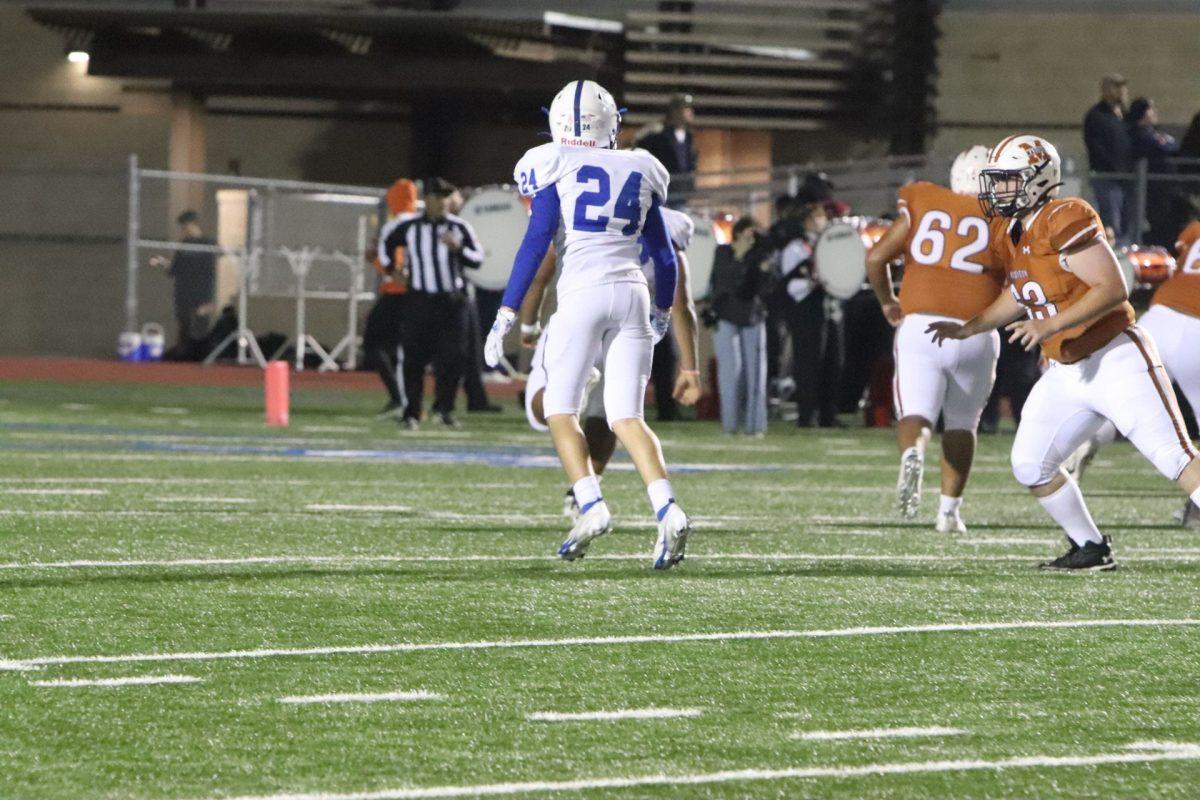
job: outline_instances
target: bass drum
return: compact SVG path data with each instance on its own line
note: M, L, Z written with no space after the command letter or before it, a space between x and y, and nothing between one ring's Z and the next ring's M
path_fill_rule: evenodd
M848 300L861 290L866 279L866 258L867 248L860 225L854 220L838 220L831 223L818 238L814 252L815 276L830 296L842 300Z
M690 245L685 253L689 271L689 283L693 297L702 297L707 294L715 259L715 251L718 244L715 226L712 220L703 215L688 213L695 225Z
M1150 287L1159 285L1167 280L1174 274L1176 267L1176 260L1167 249L1159 246L1146 246L1132 245L1127 248L1127 257L1131 262L1137 286Z
M505 289L515 258L527 228L529 214L526 204L517 192L507 187L483 187L472 193L458 214L472 226L484 251L483 261L478 269L467 268L463 271L464 277L478 288L493 291Z

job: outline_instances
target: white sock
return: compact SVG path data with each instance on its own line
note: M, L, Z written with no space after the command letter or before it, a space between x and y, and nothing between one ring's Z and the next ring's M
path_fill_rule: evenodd
M1046 511L1063 529L1070 540L1081 547L1088 542L1101 543L1103 538L1095 524L1085 504L1077 483L1072 479L1068 479L1067 484L1051 495L1037 499Z
M663 478L650 483L647 488L648 496L653 510L660 521L668 506L674 501L673 490L669 479Z
M942 494L940 497L939 514L945 515L958 516L959 510L962 504L962 497L952 497Z
M908 457L910 453L917 453L923 460L924 456L924 450L915 445L908 448L902 452L901 457L902 462Z
M589 475L582 478L574 484L573 489L576 500L582 512L586 512L589 507L602 499L598 478L593 475Z
M1193 504L1200 507L1200 488L1196 488L1198 489L1191 493L1190 498Z

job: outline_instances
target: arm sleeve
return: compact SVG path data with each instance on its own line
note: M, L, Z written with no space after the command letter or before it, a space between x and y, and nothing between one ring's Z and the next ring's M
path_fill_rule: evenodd
M655 287L654 302L657 308L664 310L669 309L673 303L677 274L677 259L665 226L658 197L655 196L647 216L643 234L647 248L654 263Z
M459 255L465 266L477 268L483 263L483 252L472 226L464 220L459 220L459 226L463 236L462 249Z
M538 269L547 252L559 225L560 215L560 202L557 190L553 185L534 195L531 206L531 215L527 229L514 261L513 268L502 299L502 306L513 309L519 309Z

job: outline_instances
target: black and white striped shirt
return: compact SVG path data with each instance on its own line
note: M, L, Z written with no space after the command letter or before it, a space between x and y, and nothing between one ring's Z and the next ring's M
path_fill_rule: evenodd
M449 213L435 220L422 213L414 212L397 216L380 231L378 255L380 263L385 269L391 267L396 248L405 247L409 279L409 288L413 291L431 294L463 292L464 286L462 268L477 267L482 263L483 252L472 226L460 217ZM441 239L446 232L458 236L463 246L456 254Z

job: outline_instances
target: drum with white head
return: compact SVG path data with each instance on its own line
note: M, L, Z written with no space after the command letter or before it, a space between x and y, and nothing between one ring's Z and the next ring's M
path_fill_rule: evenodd
M830 296L842 300L848 300L860 291L866 278L866 259L867 247L862 226L857 219L851 218L836 220L830 223L818 238L814 251L815 276Z
M529 213L518 192L506 187L483 187L471 193L459 215L472 226L485 253L480 268L464 270L464 276L479 289L500 291L505 288L517 253L528 225Z
M707 293L715 258L715 252L717 245L716 233L713 221L703 214L690 213L694 226L691 242L686 252L689 274L689 281L693 296L700 297Z

